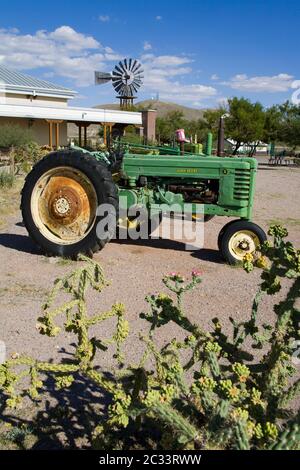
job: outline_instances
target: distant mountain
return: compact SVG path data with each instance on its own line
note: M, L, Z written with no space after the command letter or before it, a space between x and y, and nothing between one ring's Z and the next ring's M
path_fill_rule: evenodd
M153 109L157 110L158 117L162 117L166 116L169 112L176 111L181 111L186 119L191 120L195 120L203 118L203 114L206 109L196 109L169 102L165 102L157 100L146 100L139 102L135 103L135 107L142 109ZM103 104L99 105L93 107L95 108L106 109L120 109L119 104Z

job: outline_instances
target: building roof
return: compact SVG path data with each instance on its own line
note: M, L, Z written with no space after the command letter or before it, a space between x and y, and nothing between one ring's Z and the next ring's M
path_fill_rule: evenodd
M56 84L27 75L17 71L8 69L5 67L0 65L0 91L3 91L20 94L46 96L62 98L67 98L65 99L73 98L76 94L76 92Z
M8 117L34 119L44 119L61 120L71 122L102 123L117 123L137 125L142 125L142 114L139 112L124 111L104 109L67 107L46 107L22 105L0 104L0 117Z

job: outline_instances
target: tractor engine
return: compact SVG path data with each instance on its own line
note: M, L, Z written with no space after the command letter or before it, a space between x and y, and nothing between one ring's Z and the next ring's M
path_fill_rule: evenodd
M217 180L208 180L199 182L195 185L183 184L181 182L168 185L168 190L176 194L182 194L184 202L188 203L192 203L211 204L216 203L218 199L218 190L219 186Z

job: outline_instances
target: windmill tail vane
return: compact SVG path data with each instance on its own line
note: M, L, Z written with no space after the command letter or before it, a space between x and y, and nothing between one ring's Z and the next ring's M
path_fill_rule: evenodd
M122 109L128 109L133 106L133 100L137 97L135 96L142 84L144 76L142 66L139 61L129 58L130 59L125 59L119 62L111 73L101 72L95 72L95 83L101 85L111 81L114 88L118 94L117 98L120 100L120 105Z

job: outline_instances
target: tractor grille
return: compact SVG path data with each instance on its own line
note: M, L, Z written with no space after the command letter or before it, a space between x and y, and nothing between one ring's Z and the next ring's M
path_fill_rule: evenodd
M244 201L248 200L250 191L250 187L251 179L250 170L246 169L236 169L235 172L234 194L235 199Z

